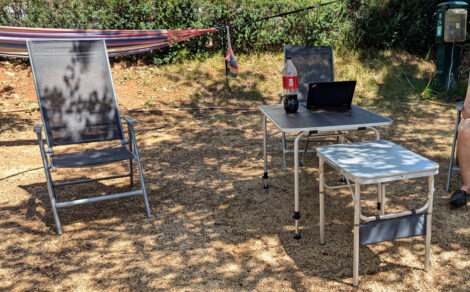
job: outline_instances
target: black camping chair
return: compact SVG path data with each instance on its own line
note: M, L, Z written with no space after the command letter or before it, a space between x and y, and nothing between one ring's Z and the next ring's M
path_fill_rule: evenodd
M312 47L306 46L300 46L284 45L284 63L289 56L297 70L298 76L298 100L300 104L305 104L307 100L309 83L320 82L330 82L334 81L333 46L316 46ZM338 141L338 137L342 137L342 134L324 135L316 135L312 133L308 136L316 136L314 141L312 141L308 138L305 140L306 144L305 149L298 151L303 153L302 159L300 164L303 164L305 159L305 154L308 152L315 152L315 149L308 149L308 142L326 142L331 141L331 136ZM287 142L293 142L293 138L286 138L286 134L282 132L283 166L285 172L287 168L286 155L295 151L287 148ZM283 97L281 93L281 103Z
M450 189L451 179L453 171L461 171L460 166L459 168L457 154L456 150L458 134L458 129L461 119L461 113L463 108L464 102L462 101L457 104L456 109L457 114L456 115L456 121L454 131L452 148L451 149L451 153L449 167L447 180L446 187L446 192L449 192ZM469 84L470 82L470 77L469 79Z
M298 99L299 103L306 103L308 94L308 89L309 83L318 82L330 82L334 81L333 46L315 46L311 47L307 46L300 46L284 45L284 63L289 56L297 70L298 76Z
M143 195L147 216L151 216L141 163L134 133L134 126L136 122L131 118L120 116L114 91L105 41L101 40L74 40L46 41L36 40L27 42L29 56L42 118L42 124L34 127L38 140L43 162L52 209L58 233L63 234L57 210L58 208L135 195ZM140 189L121 193L105 195L69 201L57 202L54 193L54 187L124 177L130 177L130 185L133 186L133 160L137 161L140 177ZM79 179L54 183L50 171L55 171L59 168L91 167L120 161L129 161L129 172L125 174L98 178ZM93 142L106 142L109 148L95 148L83 152L63 153L57 153L53 150L54 146L91 143ZM125 139L120 119L126 120L128 127L128 139ZM110 148L107 141L116 141L118 145ZM45 147L42 135L43 129L46 137L47 147Z

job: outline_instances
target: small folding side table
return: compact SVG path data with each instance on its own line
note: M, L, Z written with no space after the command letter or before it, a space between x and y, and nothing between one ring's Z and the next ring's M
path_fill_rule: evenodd
M320 209L320 243L325 245L325 229L324 192L325 188L337 188L328 186L325 182L324 173L324 166L325 162L342 174L351 190L354 203L354 241L353 264L353 285L358 286L359 260L359 246L390 240L415 236L425 236L425 271L429 270L431 234L431 226L434 184L434 177L438 172L438 164L389 141L379 140L364 142L317 147L317 155L319 159L319 170L320 176L319 191ZM428 177L428 191L426 203L420 208L397 213L385 214L385 187L384 183L420 177ZM375 216L366 216L361 213L360 196L360 187L364 184L378 184L378 204L379 214ZM354 189L350 184L354 182Z

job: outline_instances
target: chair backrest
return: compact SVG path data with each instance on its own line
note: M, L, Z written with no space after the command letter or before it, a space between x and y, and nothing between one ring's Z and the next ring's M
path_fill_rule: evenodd
M298 72L298 86L299 90L298 97L299 102L305 102L308 95L308 84L314 82L329 82L334 81L333 46L318 46L312 47L300 46L284 45L284 63L289 56L291 59Z
M38 40L27 42L28 51L43 123L49 147L70 144L123 139L123 132L113 86L108 57L104 40Z

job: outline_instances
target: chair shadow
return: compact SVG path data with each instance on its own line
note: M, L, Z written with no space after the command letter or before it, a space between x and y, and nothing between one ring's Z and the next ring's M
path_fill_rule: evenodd
M139 213L138 209L145 213L144 199L139 196L132 196L130 197L118 198L114 200L105 200L92 203L88 203L80 206L71 206L58 209L59 216L62 226L66 226L78 222L88 222L95 221L117 217L123 217L133 215L134 209ZM37 183L19 186L31 195L27 202L26 211L26 219L31 219L36 218L42 221L47 227L56 233L56 228L46 182L41 183ZM97 182L91 182L78 185L54 187L56 202L60 202L93 197L106 194L121 193L136 189L140 184L134 180L134 186L132 189L129 184L125 186L107 185L99 181Z

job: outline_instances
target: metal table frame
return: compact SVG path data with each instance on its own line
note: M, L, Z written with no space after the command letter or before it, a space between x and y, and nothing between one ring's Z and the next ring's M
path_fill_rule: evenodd
M353 265L353 285L358 286L359 265L360 227L361 221L366 222L371 222L375 220L379 220L397 218L403 218L407 216L426 213L425 251L425 271L429 271L430 253L432 209L433 203L434 181L434 177L438 172L439 165L406 149L387 141L376 141L376 145L390 146L393 151L388 152L395 161L402 161L405 155L411 156L416 159L415 166L413 169L403 167L400 169L396 167L390 170L380 171L376 174L366 174L358 168L350 167L360 164L349 162L347 169L344 162L351 158L344 158L344 155L333 154L338 145L326 146L319 147L317 150L317 155L319 159L319 188L320 230L320 244L325 244L325 228L324 195L325 188L339 188L326 186L324 175L324 164L325 162L336 170L345 177L347 183L346 187L350 188L354 204L354 230ZM389 182L415 178L428 177L428 188L427 201L421 208L397 213L385 214L385 182ZM378 183L378 207L380 215L372 216L366 216L361 213L360 198L360 192L361 184L374 184ZM356 143L341 145L343 153L347 149L361 144L365 149L375 142L369 141L368 142ZM378 159L373 158L366 161L372 165L375 163L383 163L383 161ZM378 148L372 146L368 156L373 157ZM354 188L351 186L350 181L354 183Z
M263 177L264 185L264 189L268 188L267 146L267 119L271 120L276 127L283 133L292 132L299 132L294 139L294 210L295 230L294 239L300 239L299 222L300 217L299 180L299 142L302 137L312 131L316 132L333 131L342 131L364 129L369 129L375 132L377 139L380 139L380 133L373 127L380 126L386 126L392 124L392 120L369 111L357 106L353 105L350 112L342 113L319 113L311 111L300 105L298 112L294 114L286 114L281 104L273 104L259 106L260 111L263 113L263 143L264 173ZM358 122L350 117L357 114L363 117Z

